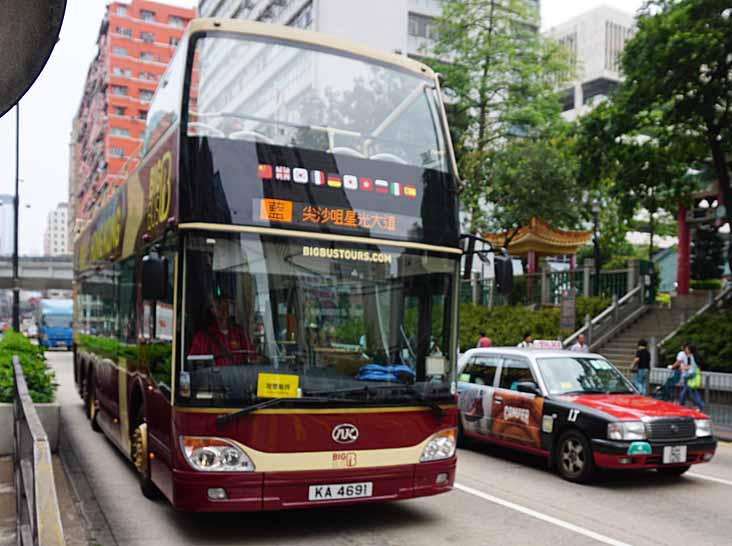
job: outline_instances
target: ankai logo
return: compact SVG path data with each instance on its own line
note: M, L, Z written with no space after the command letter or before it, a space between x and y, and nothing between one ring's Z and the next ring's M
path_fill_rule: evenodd
M332 438L335 442L343 444L352 443L358 439L359 435L359 431L355 425L349 424L340 424L333 428L332 434Z

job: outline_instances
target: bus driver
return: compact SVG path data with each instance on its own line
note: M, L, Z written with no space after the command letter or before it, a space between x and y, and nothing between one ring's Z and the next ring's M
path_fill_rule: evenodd
M210 313L210 318L208 326L198 330L194 336L189 355L213 355L215 366L254 363L256 351L246 331L235 322L231 312L234 307L234 301L226 297L214 298Z

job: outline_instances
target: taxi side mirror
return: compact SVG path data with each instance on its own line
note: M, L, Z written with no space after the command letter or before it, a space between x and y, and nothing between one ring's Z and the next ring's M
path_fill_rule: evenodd
M532 381L526 381L524 382L520 382L516 384L516 391L524 393L533 394L537 396L543 396L541 391L536 383Z

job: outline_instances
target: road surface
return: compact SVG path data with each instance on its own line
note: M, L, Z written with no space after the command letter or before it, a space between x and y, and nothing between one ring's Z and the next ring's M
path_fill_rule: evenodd
M74 387L71 354L51 351L47 356L57 373L63 425L83 473L94 494L97 508L86 506L88 512L108 526L109 534L95 533L99 543L119 546L211 544L274 544L367 546L376 545L526 545L530 544L571 545L601 544L620 545L729 545L732 540L732 444L721 444L713 462L696 467L683 478L670 478L651 471L604 475L595 485L585 486L567 483L548 470L540 459L489 446L460 450L456 489L445 495L397 503L270 513L240 514L188 514L175 512L165 500L151 502L140 495L133 468L102 435L92 432Z

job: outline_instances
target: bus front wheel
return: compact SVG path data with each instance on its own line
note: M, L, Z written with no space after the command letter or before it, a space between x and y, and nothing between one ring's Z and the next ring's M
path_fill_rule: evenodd
M144 420L141 410L138 414L132 440L132 457L138 476L138 478L143 496L149 499L154 500L160 497L160 492L153 482L150 475L147 425Z

